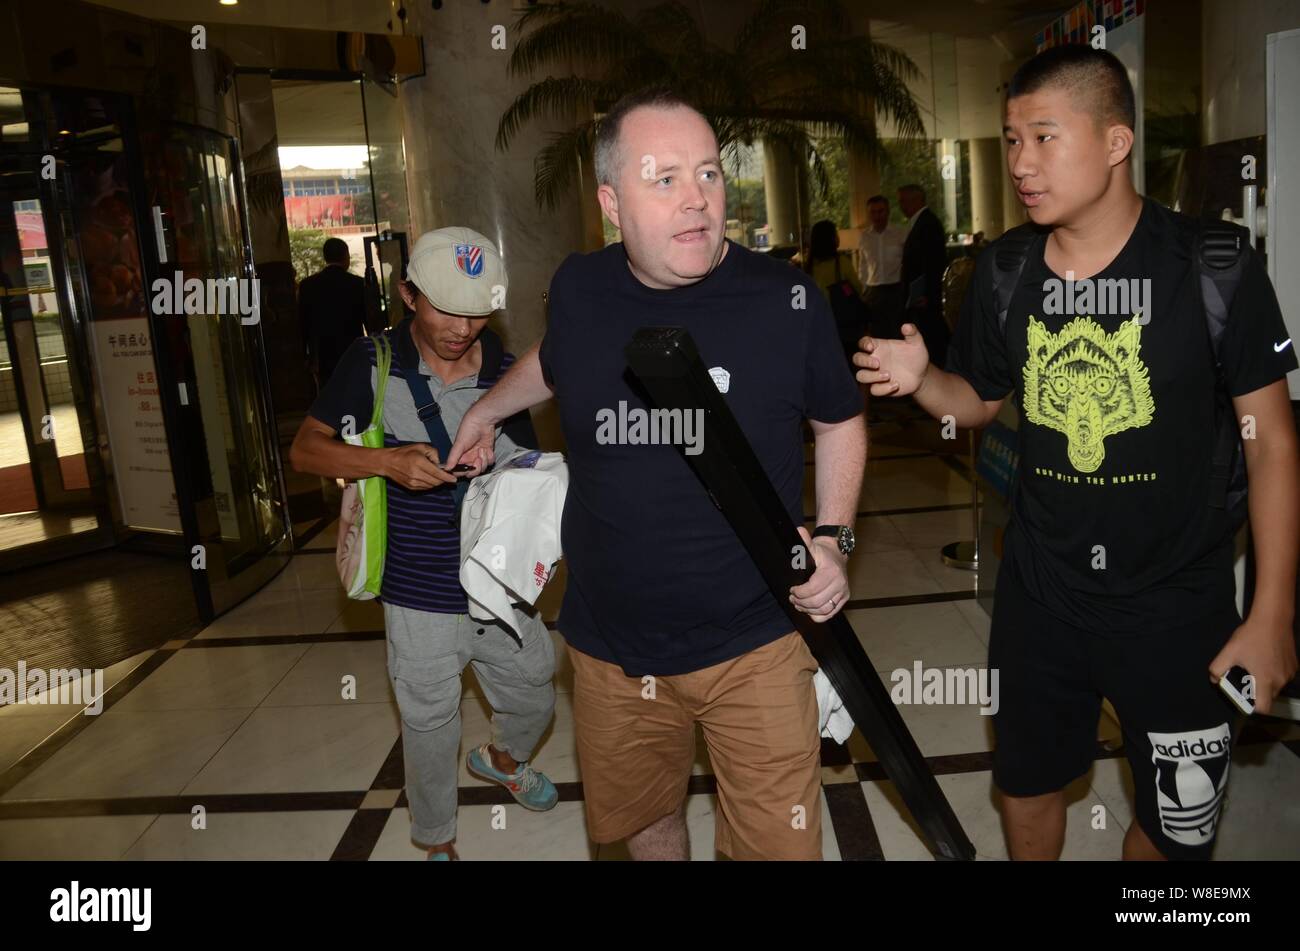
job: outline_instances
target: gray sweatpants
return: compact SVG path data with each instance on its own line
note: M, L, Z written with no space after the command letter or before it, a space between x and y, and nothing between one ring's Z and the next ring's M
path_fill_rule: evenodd
M527 761L553 716L555 701L553 685L554 653L552 638L541 620L516 611L523 648L504 624L476 621L467 615L436 614L384 603L388 670L401 714L407 797L412 819L412 841L427 847L455 839L461 723L461 673L468 662L473 664L478 682L493 711L493 745L518 761Z

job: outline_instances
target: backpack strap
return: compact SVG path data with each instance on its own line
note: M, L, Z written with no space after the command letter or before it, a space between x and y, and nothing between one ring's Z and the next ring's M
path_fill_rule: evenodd
M1031 249L1035 248L1045 236L1033 226L1026 224L1012 229L1000 238L994 250L994 285L995 303L1000 333L1004 335L1010 304L1017 288Z
M451 440L441 415L440 407L433 397L418 368L418 364L411 366L399 361L399 367L410 392L419 417L424 424L431 443L437 451L440 459L445 462L449 456L452 446ZM458 479L453 488L455 517L458 523L460 507L468 488L468 480Z
M1249 241L1249 233L1243 228L1226 221L1201 221L1197 237L1196 260L1203 303L1216 366L1222 367L1222 344L1232 303L1244 269L1245 251Z
M1195 261L1198 274L1198 283L1215 365L1217 414L1210 487L1210 503L1212 507L1230 511L1238 510L1245 497L1246 481L1244 454L1241 449L1240 436L1224 374L1222 349L1233 300L1243 275L1250 232L1230 222L1215 220L1198 221Z

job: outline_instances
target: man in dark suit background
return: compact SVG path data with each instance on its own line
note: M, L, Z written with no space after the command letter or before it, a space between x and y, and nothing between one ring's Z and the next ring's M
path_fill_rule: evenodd
M946 264L946 240L942 221L927 207L925 192L919 185L911 184L899 188L898 195L900 209L909 220L909 231L903 248L902 279L906 299L905 320L917 326L931 355L940 366L945 358L950 335L942 314L942 282Z
M326 265L320 272L304 279L299 285L298 306L307 358L319 390L325 386L341 357L353 340L365 333L366 313L364 279L349 273L349 248L340 238L329 238L323 243L322 252Z

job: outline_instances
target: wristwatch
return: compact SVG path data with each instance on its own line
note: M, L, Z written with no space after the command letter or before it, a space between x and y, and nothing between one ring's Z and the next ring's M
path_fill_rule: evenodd
M851 527L846 525L818 525L812 533L812 537L831 537L835 538L840 552L847 557L853 552L855 545L855 536Z

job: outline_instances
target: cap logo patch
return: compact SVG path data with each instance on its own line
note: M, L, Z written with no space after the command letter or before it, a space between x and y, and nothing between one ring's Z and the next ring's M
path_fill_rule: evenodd
M456 267L461 272L472 278L478 278L483 273L483 255L482 248L476 245L458 244L454 246Z

